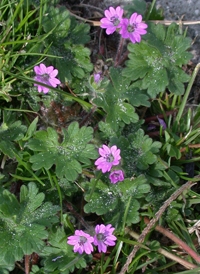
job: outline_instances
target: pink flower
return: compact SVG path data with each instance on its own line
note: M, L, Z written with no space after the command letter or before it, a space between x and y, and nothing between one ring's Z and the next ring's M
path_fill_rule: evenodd
M103 24L99 27L103 28L106 28L106 34L111 35L116 29L121 27L121 22L123 14L123 9L119 8L121 7L119 6L115 9L112 7L109 8L109 10L105 10L104 15L105 13L106 18L103 18L99 21Z
M111 228L111 224L109 224L106 226L102 224L101 225L97 225L95 229L96 235L95 233L94 240L94 245L97 246L98 246L98 251L101 252L101 251L105 253L106 253L107 249L107 246L114 246L115 244L114 240L115 241L118 239L113 235L112 234L115 229L116 228Z
M85 251L86 254L91 254L92 250L93 252L93 247L91 243L93 243L94 239L94 238L89 235L90 234L85 233L81 230L76 230L75 232L75 236L69 236L68 239L67 243L70 245L74 245L73 251L75 252L79 252L81 254Z
M61 83L59 79L55 78L57 76L58 72L59 71L52 66L47 67L42 63L41 62L40 66L36 66L35 65L34 70L36 74L36 75L34 78L35 81L41 82L41 85L37 84L34 84L34 86L38 86L38 91L40 94L42 90L44 94L48 93L49 89L49 88L42 86L42 83L50 86L55 87L59 84Z
M100 82L101 75L100 77L101 72L100 72L96 74L94 74L94 80L98 85L99 80Z
M119 170L116 170L112 172L111 173L109 177L109 178L111 181L111 183L115 183L114 184L118 182L119 181L123 181L124 180L124 176L123 171Z
M99 148L99 154L103 157L98 158L95 162L95 165L97 165L97 169L101 169L103 173L110 171L113 165L118 165L121 158L120 153L120 149L117 149L117 146L115 145L110 148L108 146L104 145L103 144L103 148Z
M130 20L126 19L122 19L122 28L119 33L121 34L123 38L130 38L130 39L132 43L139 42L141 41L141 35L143 35L147 33L148 32L144 29L148 27L145 23L141 23L142 21L142 17L141 15L137 15L137 13L133 13L130 18Z

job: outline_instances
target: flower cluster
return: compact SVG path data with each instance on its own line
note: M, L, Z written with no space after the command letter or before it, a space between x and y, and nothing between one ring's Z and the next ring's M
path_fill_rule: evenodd
M120 149L117 149L117 146L115 145L110 148L108 146L104 145L103 144L103 148L99 148L99 154L102 156L95 161L95 165L97 165L97 169L103 170L101 171L104 173L109 172L113 166L119 165L120 160L121 158L120 153ZM111 181L111 183L116 183L119 181L123 181L124 179L123 171L119 170L114 170L110 175L109 177Z
M93 253L93 248L92 243L96 246L98 247L98 251L101 252L106 253L107 249L107 246L114 246L117 238L112 234L115 229L109 224L106 226L102 224L101 225L97 225L95 228L95 236L93 237L86 233L81 230L76 230L74 236L69 236L68 239L67 243L74 246L73 251L75 252L79 252L81 255L84 251L87 254L91 254L92 251Z
M34 78L35 81L41 82L41 85L37 84L34 84L34 86L38 86L38 91L40 94L42 90L44 94L48 93L49 89L49 88L43 86L42 84L45 84L50 86L55 87L61 83L59 79L55 78L57 76L58 72L59 71L52 66L46 67L42 62L39 66L35 66L34 69L36 75Z
M105 13L104 11L106 17L101 19L100 21L102 24L101 23L101 28L105 28L108 35L111 34L118 29L120 29L119 33L121 34L123 38L128 38L130 39L132 43L139 42L141 41L141 35L143 35L147 33L147 31L145 30L148 26L144 23L142 23L142 16L137 14L138 13L133 13L130 18L130 19L125 18L125 19L122 18L123 14L123 8L122 10L119 6L115 9L112 7L109 8L109 10L105 10Z

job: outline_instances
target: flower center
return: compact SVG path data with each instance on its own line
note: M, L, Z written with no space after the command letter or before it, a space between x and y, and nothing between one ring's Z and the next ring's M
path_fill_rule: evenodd
M49 78L49 74L45 73L46 74L41 75L42 80L47 81L48 81L50 77Z
M113 15L110 19L110 23L111 21L115 27L116 26L119 25L120 21L116 15L114 17Z
M133 31L137 28L137 24L131 24L133 25L129 25L127 28L127 29L129 33L135 32Z
M114 158L112 154L109 154L104 157L106 160L106 162L110 162L109 163L113 162Z
M103 233L99 233L98 235L97 233L97 238L99 241L103 241L103 243L106 239L106 237Z
M82 246L87 242L87 238L83 236L80 236L79 239L79 245Z

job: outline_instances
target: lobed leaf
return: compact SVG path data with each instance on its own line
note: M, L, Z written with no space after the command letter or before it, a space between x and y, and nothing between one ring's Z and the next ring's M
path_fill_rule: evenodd
M122 76L120 69L110 68L110 75L112 82L110 82L106 88L104 93L98 93L96 98L92 101L98 106L103 108L107 112L106 123L110 124L113 130L117 131L119 127L121 122L128 124L132 122L138 122L138 116L135 112L135 108L127 102L131 98L132 100L131 91L129 88L130 81L126 78Z
M150 186L146 184L146 180L144 176L140 176L134 180L126 179L122 182L118 182L117 184L105 184L103 181L99 180L97 185L90 199L90 193L96 181L93 178L90 183L84 183L83 186L86 191L85 195L85 199L88 203L85 205L84 209L85 213L94 212L98 215L102 215L105 214L105 219L114 226L119 231L122 227L123 219L125 210L130 196L132 197L130 203L127 216L126 223L128 225L139 222L139 215L138 211L140 207L139 198L144 197L144 194L149 192Z
M9 265L17 261L21 260L24 255L29 255L34 252L38 253L44 248L45 244L43 240L48 237L48 233L45 227L49 227L58 220L56 216L55 216L60 207L54 206L50 203L46 203L42 204L44 197L44 193L38 193L38 189L34 183L29 183L27 188L24 184L21 188L20 197L20 202L18 202L17 197L6 190L0 192L0 260L2 260Z
M151 98L155 98L158 93L164 92L167 87L173 94L182 95L184 92L184 84L182 83L189 81L189 77L180 67L188 62L193 55L185 51L191 46L191 38L186 38L178 34L178 28L174 22L168 27L167 32L163 25L159 24L149 24L148 28L148 32L145 36L147 41L143 40L138 44L129 43L128 48L129 52L130 50L129 59L126 63L127 67L123 71L123 75L127 77L130 80L134 81L138 80L139 84L135 83L142 90L147 89L147 92Z
M52 128L48 128L47 131L40 131L36 132L34 138L29 141L27 145L31 150L37 151L37 153L30 157L30 162L33 163L32 168L36 170L43 168L50 169L55 163L56 167L56 173L59 178L64 177L70 181L74 181L77 177L82 171L82 164L91 164L90 159L96 159L98 155L93 144L86 144L91 141L93 137L93 129L90 127L83 127L79 129L79 124L76 122L74 122L69 125L67 132L64 128L63 130L64 138L61 144L58 141L58 136L56 131Z

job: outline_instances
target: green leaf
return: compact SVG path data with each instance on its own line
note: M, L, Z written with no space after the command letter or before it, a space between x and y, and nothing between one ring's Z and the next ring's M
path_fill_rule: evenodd
M188 63L189 59L193 56L185 51L191 46L191 39L187 38L178 34L178 29L177 25L173 23L168 27L167 32L163 25L150 23L148 26L148 33L145 35L146 41L143 40L138 44L129 43L128 48L130 52L129 57L130 60L126 61L127 66L123 71L123 75L127 77L128 79L133 81L138 80L133 84L141 89L146 89L151 98L155 98L160 92L164 92L167 87L175 95L180 95L184 93L184 84L182 83L189 81L189 77L181 68L182 65Z
M146 92L145 90L142 90L137 87L133 84L128 88L128 90L123 93L124 97L126 97L132 105L136 107L143 106L150 107L149 97Z
M149 192L150 186L147 184L144 176L140 176L134 180L126 179L122 182L118 182L116 185L112 184L106 184L99 180L90 200L90 193L96 181L93 178L90 183L84 183L83 186L86 191L85 194L85 199L88 203L85 205L84 209L85 213L94 212L98 215L105 215L106 220L114 226L119 231L122 227L122 221L124 217L124 213L128 201L130 196L132 197L129 208L126 221L127 225L139 222L139 215L138 211L140 206L138 199L144 197L144 194Z
M137 13L142 15L142 17L144 17L146 9L146 2L143 0L136 0L132 1L132 4L130 4L124 7L124 9L128 11L128 17L130 17L133 13L137 12Z
M29 140L33 135L36 130L37 126L38 118L38 116L37 116L30 125L25 136L22 140L25 141Z
M155 240L151 242L148 247L152 250L150 251L155 251L159 249L161 247L159 242Z
M121 163L123 169L126 177L133 178L137 177L143 174L148 181L148 183L162 185L167 183L161 179L158 180L158 177L163 177L163 171L167 167L160 162L157 155L159 155L162 144L159 142L154 142L148 135L144 135L144 131L141 129L137 130L136 128L135 133L129 134L126 139L124 136L116 137L111 138L110 146L115 145L121 150L120 154L122 158Z
M24 134L26 131L26 126L22 125L21 122L22 121L16 121L10 124L2 123L1 127L0 128L0 149L3 153L3 154L7 155L11 158L15 157L13 151L17 152L16 146L15 143L16 142L24 138Z
M11 264L22 259L23 255L29 255L34 252L39 253L44 247L45 243L43 240L48 237L48 233L45 227L50 227L53 222L54 224L57 220L56 214L59 209L59 206L54 206L50 203L46 203L42 204L44 197L44 193L38 193L38 189L34 183L29 183L27 188L24 184L21 188L20 197L20 204L15 196L6 190L0 192L0 260L4 260L7 264Z
M77 177L82 171L82 167L81 163L91 165L90 159L95 159L99 156L93 144L87 144L92 140L93 136L93 129L90 127L83 127L79 129L79 124L76 122L74 122L69 125L67 132L64 128L63 130L64 138L61 144L58 141L58 136L56 131L52 128L48 128L47 131L40 131L36 132L34 138L29 141L27 145L31 150L38 151L35 155L31 156L30 161L34 165L31 167L35 170L42 168L50 169L55 163L56 166L56 173L59 178L64 177L70 181L74 181Z
M58 78L64 83L66 79L71 81L73 77L81 79L85 77L86 73L92 71L93 67L90 61L90 50L82 45L90 41L90 37L88 34L90 29L89 25L83 24L84 23L79 24L74 17L69 18L69 13L65 7L55 8L51 7L48 12L48 16L44 17L43 21L44 27L44 31L47 33L52 32L44 41L47 48L52 42L52 44L48 53L63 58L49 58L54 67L55 67L59 70Z
M43 16L42 21L42 25L46 33L50 32L55 26L57 26L55 30L53 30L52 35L54 38L55 39L63 38L67 36L69 31L70 25L69 11L63 6L58 9L58 8L51 7L49 8L47 16Z
M63 229L59 228L58 228L56 232L51 232L49 236L48 242L48 246L45 247L40 255L40 256L44 257L44 261L43 259L45 273L52 273L57 270L60 273L66 274L74 272L75 268L85 268L87 264L85 258L86 257L91 259L91 256L80 255L78 254L73 252L73 246L67 244L66 234L65 234Z
M114 131L117 131L119 127L119 123L122 121L124 123L128 124L132 122L137 122L138 120L138 116L135 112L135 111L134 107L126 102L131 96L129 91L127 96L126 90L127 92L130 81L121 75L121 70L112 68L110 70L110 76L112 81L113 82L108 84L108 85L105 89L105 93L98 93L97 96L93 101L97 106L101 107L107 112L106 123L109 123Z

